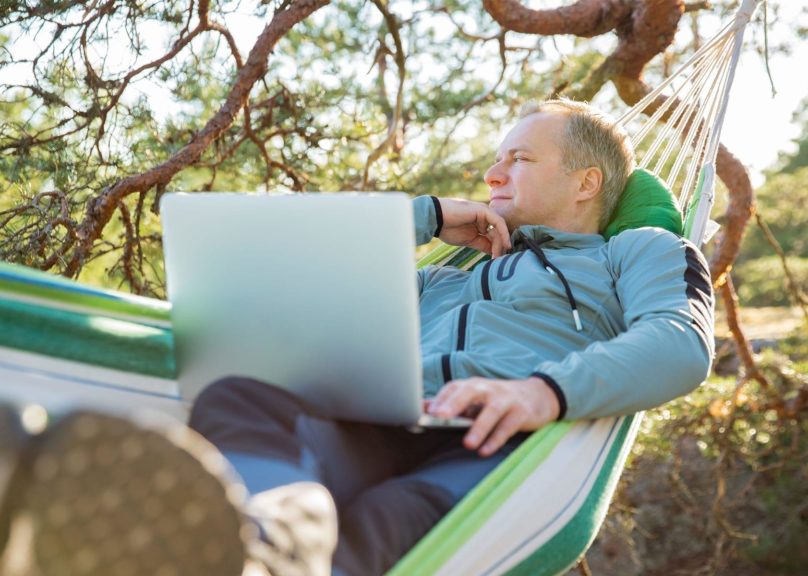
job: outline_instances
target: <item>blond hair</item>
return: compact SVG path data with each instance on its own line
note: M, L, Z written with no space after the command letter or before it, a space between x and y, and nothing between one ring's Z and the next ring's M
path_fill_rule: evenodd
M564 168L569 171L592 167L596 167L601 170L603 177L601 188L601 213L599 219L599 230L605 229L618 203L629 176L634 168L634 155L633 148L626 132L609 117L587 104L566 99L555 99L542 102L529 102L523 105L519 113L520 119L539 112L560 111L568 116L563 141L558 143L561 149Z

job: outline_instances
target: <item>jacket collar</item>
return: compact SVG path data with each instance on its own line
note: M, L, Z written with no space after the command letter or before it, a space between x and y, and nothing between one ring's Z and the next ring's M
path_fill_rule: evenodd
M544 248L568 248L579 249L596 248L605 244L605 239L600 234L585 234L565 232L541 225L523 225L512 233L511 240L514 253L528 248L525 242L526 237L540 243Z

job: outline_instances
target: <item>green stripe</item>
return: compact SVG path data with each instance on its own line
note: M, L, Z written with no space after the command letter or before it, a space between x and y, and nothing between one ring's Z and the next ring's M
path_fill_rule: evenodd
M451 266L462 269L466 269L470 267L470 263L480 256L480 252L476 249L465 247L456 247L443 244L439 246L418 261L417 265L418 269L428 265L434 265L443 262L442 266ZM486 261L490 259L490 255L484 255L480 262L475 263L475 265Z
M501 464L482 481L456 506L389 572L387 576L407 576L413 574L432 574L438 571L457 551L498 509L524 482L549 455L558 443L572 428L572 422L559 422L545 427L534 433L524 442Z
M507 576L549 576L564 573L575 565L594 540L607 513L609 505L635 437L642 414L637 414L625 418L600 472L588 495L577 513L558 533L519 564L507 572Z
M470 250L467 252L464 250L451 260L448 264L461 269L472 269L479 263L490 259L489 255L484 255L480 259L480 253L475 250Z
M458 249L457 247L446 244L441 244L432 250L420 259L417 263L417 267L421 268L429 265L433 265L439 262Z
M171 379L176 378L173 339L170 326L170 304L164 301L90 287L69 279L19 265L0 262L0 345L25 351L131 372ZM419 266L444 259L460 250L455 246L441 245L419 262Z
M84 363L136 373L170 379L176 378L173 341L170 330L111 318L55 309L51 307L11 301L0 299L0 345L21 350Z
M698 206L702 199L702 194L705 176L705 167L702 165L699 175L695 191L688 205L684 225L684 236L689 239L694 225Z
M141 297L124 293L89 287L72 280L17 265L0 262L0 293L23 296L29 298L43 299L43 304L50 302L59 305L79 307L89 312L112 316L126 315L148 323L164 323L170 321L170 304L165 301Z

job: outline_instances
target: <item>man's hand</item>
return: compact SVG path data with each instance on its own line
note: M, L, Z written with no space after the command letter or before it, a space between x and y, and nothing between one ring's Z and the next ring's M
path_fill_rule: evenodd
M439 238L448 244L459 246L469 246L490 254L495 258L506 253L511 248L510 235L505 220L485 204L457 199L449 199L439 198L443 220L443 224Z
M429 412L436 417L447 418L477 413L473 424L464 438L464 446L470 450L477 450L481 456L489 456L497 451L518 431L533 431L558 418L560 407L556 395L542 378L534 377L523 380L496 380L477 377L463 380L455 380L446 384L429 404Z

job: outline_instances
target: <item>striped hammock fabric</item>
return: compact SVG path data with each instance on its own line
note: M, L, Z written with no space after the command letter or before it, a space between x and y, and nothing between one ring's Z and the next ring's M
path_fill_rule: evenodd
M185 421L189 407L180 399L175 373L173 341L165 302L91 288L24 267L0 263L0 397L20 404L39 403L55 411L84 407L125 414L144 409L157 410ZM550 574L562 569L578 556L598 530L639 422L638 416L589 422L553 424L533 435L471 493L461 504L390 573L395 574L474 574L499 573L534 557ZM432 263L437 257L443 264L469 268L483 259L472 250L440 247L419 264ZM484 551L484 556L468 554L468 550ZM530 514L523 513L528 502Z
M593 421L555 423L536 432L444 518L390 573L394 576L511 574L536 576L562 573L577 563L598 532L638 428L641 414ZM178 394L169 305L165 302L97 289L15 265L0 263L0 397L22 404L37 402L56 410L82 406L122 413L151 408L185 420L188 409ZM686 212L686 234L697 246L704 240L713 199L714 163L727 100L745 28L759 0L745 0L734 20L700 50L682 68L621 118L642 155L641 165L667 180ZM485 257L471 250L442 246L427 255L418 265L449 265L469 269Z

